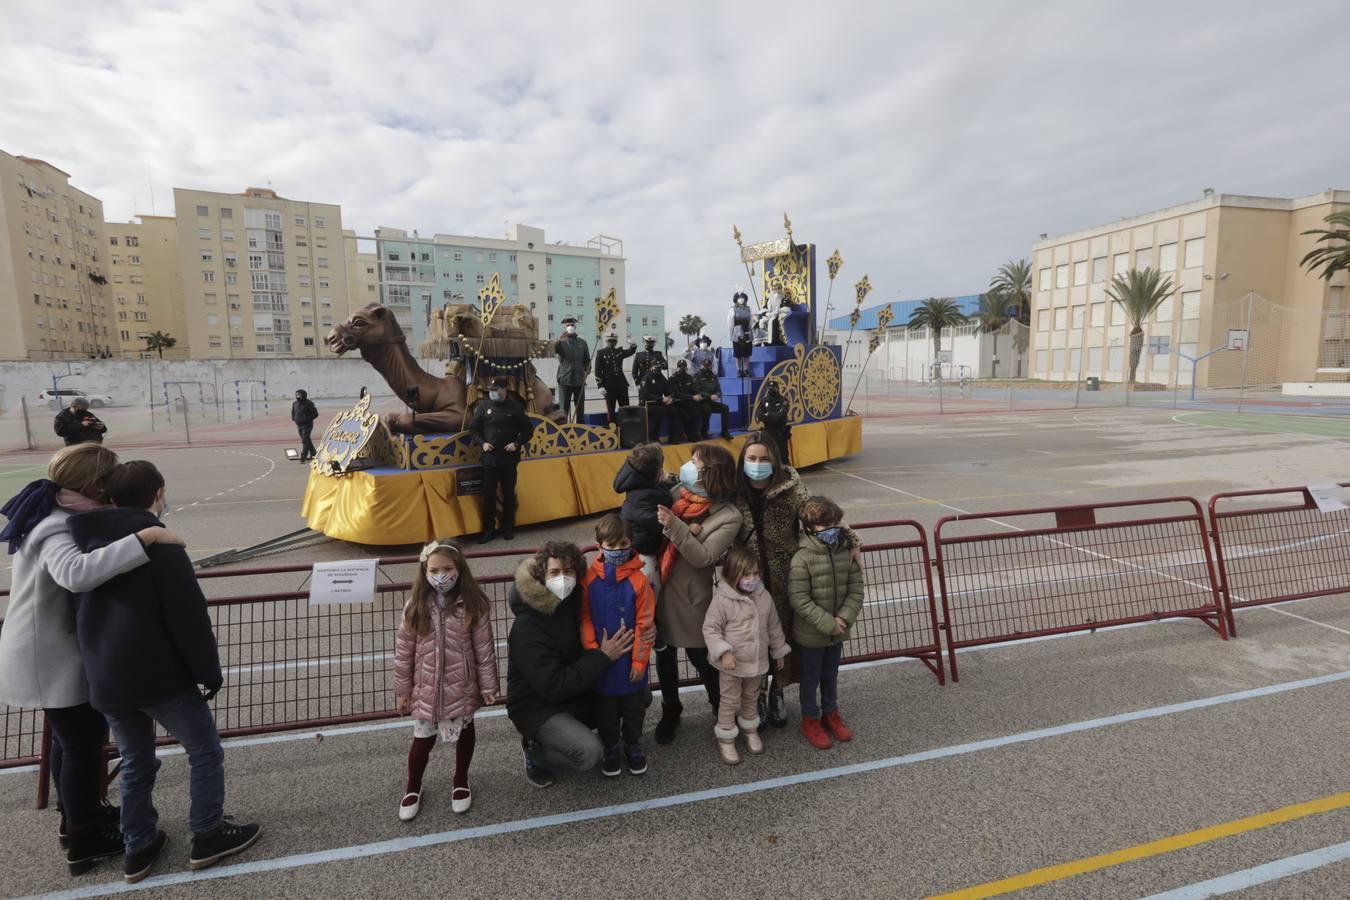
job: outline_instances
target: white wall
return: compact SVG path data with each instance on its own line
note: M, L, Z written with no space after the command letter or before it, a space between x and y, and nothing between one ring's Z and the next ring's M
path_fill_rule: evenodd
M868 348L871 332L855 331L848 344L843 377L849 383L856 379L865 360L868 372L883 373L893 381L926 381L932 378L933 341L925 329L892 328L883 333L880 347L868 358ZM977 333L970 327L944 331L941 337L942 350L951 352L951 364L943 366L943 378L955 379L961 377L963 365L968 378L990 377L994 347L992 335ZM1009 338L1002 335L999 348L1001 361L998 374L1005 377L1008 373L1006 361L1010 357ZM829 330L825 335L825 342L844 346L849 332Z

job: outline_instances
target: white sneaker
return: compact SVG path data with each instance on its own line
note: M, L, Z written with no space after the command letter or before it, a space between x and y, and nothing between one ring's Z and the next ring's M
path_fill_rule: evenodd
M420 805L421 793L409 793L405 794L399 806L398 815L401 821L411 821L417 816L420 810ZM413 798L411 803L408 802L409 798Z
M457 814L461 814L467 812L470 808L472 804L472 794L470 788L455 788L452 793L452 811Z
M748 752L755 755L762 754L764 750L763 742L757 731L753 730L748 730L743 732L746 742Z
M740 758L735 746L734 741L726 741L718 740L718 744L722 761L729 765L736 765L740 763Z

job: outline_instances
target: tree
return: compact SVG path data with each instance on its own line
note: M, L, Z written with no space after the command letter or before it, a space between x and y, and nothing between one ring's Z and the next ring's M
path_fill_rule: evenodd
M1124 274L1116 274L1105 292L1108 298L1121 306L1131 327L1129 334L1130 340L1128 383L1133 384L1142 352L1143 338L1143 324L1159 305L1173 293L1174 287L1171 277L1151 268L1133 269Z
M988 293L995 294L1002 298L1006 306L1017 306L1016 317L1022 324L1029 324L1031 303L1031 264L1026 258L1015 261L1009 261L999 267L996 274L991 280Z
M956 302L950 298L929 298L921 303L913 312L907 324L909 328L928 328L933 337L934 351L934 370L936 378L941 379L941 371L937 364L940 351L941 332L947 328L953 328L967 322L968 318L960 309Z
M987 292L980 295L978 308L971 318L975 320L981 332L993 335L993 360L991 375L997 378L998 350L998 333L1007 327L1010 320L1007 310L1009 304L1002 293L992 288Z
M697 336L706 325L706 323L700 316L692 314L687 314L682 317L679 324L678 329L689 341Z
M1332 227L1328 229L1317 229L1301 232L1305 235L1318 235L1316 243L1323 246L1317 246L1303 257L1300 264L1308 269L1309 273L1316 273L1320 269L1320 277L1329 281L1338 271L1350 271L1350 209L1345 209L1326 215L1323 222Z
M170 349L176 345L176 338L157 329L156 331L143 337L147 345L147 350L157 351L160 359L163 359L163 353L165 349Z

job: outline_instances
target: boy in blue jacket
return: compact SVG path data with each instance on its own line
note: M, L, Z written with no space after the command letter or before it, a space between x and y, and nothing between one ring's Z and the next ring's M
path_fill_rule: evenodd
M599 520L594 533L601 550L587 572L581 611L581 641L588 650L600 647L597 633L615 634L625 627L633 630L633 650L612 663L596 685L595 710L598 734L604 747L602 773L609 777L620 775L622 758L633 776L645 773L648 765L640 744L646 710L650 702L647 669L654 638L655 596L642 570L642 560L633 550L630 527L619 515L610 513Z

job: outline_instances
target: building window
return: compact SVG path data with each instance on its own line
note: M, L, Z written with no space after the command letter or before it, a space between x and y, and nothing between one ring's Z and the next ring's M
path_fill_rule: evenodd
M517 283L518 279L518 275L515 273L510 274L510 283Z
M1188 269L1193 268L1198 268L1203 266L1205 244L1204 237L1186 240L1184 250L1185 254L1184 267Z
M1106 323L1106 303L1094 303L1091 308L1091 325L1094 327L1103 327Z
M537 285L533 282L529 284L529 289L531 290L535 290L536 286Z
M1189 291L1181 293L1182 320L1189 320L1198 319L1200 316L1200 303L1201 291Z
M535 267L534 263L529 263L528 266L528 270L530 271L534 271Z
M220 208L220 217L223 219L232 219L233 215L233 212L231 208Z
M454 261L463 261L463 253L460 251L454 251L453 256Z
M304 337L303 342L304 346L309 347L313 347L315 344L315 340L312 336Z
M202 250L200 256L202 262L212 262L214 258L213 251L209 250ZM128 258L131 259L136 259L138 262L138 257Z
M204 293L204 303L208 305L213 305L217 303L217 294L213 292ZM140 301L138 298L138 304Z
M1165 273L1170 273L1176 270L1177 266L1177 247L1176 243L1163 244L1159 247L1158 268Z
M485 284L485 275L482 273L477 273L475 279L477 284Z
M326 228L326 219L323 217L316 216L314 220L314 226L317 228Z
M198 217L205 217L209 215L209 210L208 206L202 205L198 205L196 208L196 212Z
M317 257L317 266L321 268L327 268L329 264L329 259L325 257Z
M227 284L238 284L238 273L230 271L225 273L225 280Z
M206 317L206 323L210 326L215 326L219 324L219 316L214 314L208 314Z
M294 220L295 226L305 226L306 220L304 216L295 216Z
M1105 282L1108 278L1108 266L1106 257L1097 257L1092 262L1092 283L1096 284Z
M110 246L119 246L119 239L114 236L110 238ZM25 222L25 232L28 233L28 226Z
M484 263L484 251L475 251L475 263Z
M1068 288L1068 265L1061 265L1056 267L1055 276L1055 284L1056 288Z
M489 262L497 262L497 252L490 252L487 254Z
M1155 315L1155 321L1160 322L1172 322L1173 306L1173 297L1168 296L1158 305Z
M127 312L124 310L120 310L118 313L118 321L127 321Z
M1076 331L1081 330L1084 322L1086 308L1080 305L1072 308L1071 324L1071 328Z
M1088 265L1086 261L1082 261L1074 263L1073 280L1074 286L1079 286L1087 284L1088 280Z
M320 298L320 306L326 308L331 308L332 304L332 301L330 297L325 296Z
M207 270L202 272L204 282L209 283L215 283L215 272Z
M400 251L387 251L386 256L389 261L399 261L401 257Z
M231 348L243 348L243 336L231 336Z
M1056 372L1063 372L1065 369L1065 350L1062 349L1052 350L1052 370Z
M1067 325L1067 318L1068 310L1064 307L1060 307L1054 311L1054 330L1061 331L1065 329Z
M325 277L321 277L318 281L318 286L321 288L328 288L330 285L330 279Z

